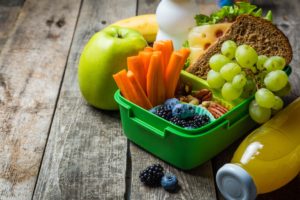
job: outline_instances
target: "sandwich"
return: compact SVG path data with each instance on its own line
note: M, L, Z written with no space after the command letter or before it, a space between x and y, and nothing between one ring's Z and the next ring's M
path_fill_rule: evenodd
M262 16L262 10L257 8L255 5L241 2L233 6L226 6L209 16L201 15L196 16L195 18L199 26L193 28L188 37L188 43L191 50L191 53L189 65L186 70L191 73L196 75L201 78L206 79L207 74L210 69L209 64L209 59L215 54L221 52L221 45L224 41L229 40L236 41L237 45L244 44L250 45L252 47L256 50L258 54L269 56L273 56L276 55L285 58L287 65L292 61L292 49L288 39L272 22L272 15L270 10L264 19Z

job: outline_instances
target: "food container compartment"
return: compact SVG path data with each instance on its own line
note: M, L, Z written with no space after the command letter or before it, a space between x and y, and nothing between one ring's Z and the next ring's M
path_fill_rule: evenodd
M153 154L159 158L181 169L188 170L196 167L202 164L216 155L239 138L253 129L258 125L251 118L248 113L248 107L253 97L243 100L239 99L230 103L223 100L218 92L213 91L215 98L228 106L233 106L231 110L218 119L202 127L195 129L186 129L173 124L136 105L124 98L118 90L115 94L115 99L119 105L123 130L128 139L147 151ZM193 89L208 88L207 82L187 72L182 70L180 80L188 82L193 85ZM287 74L290 74L292 68L288 67L286 69Z

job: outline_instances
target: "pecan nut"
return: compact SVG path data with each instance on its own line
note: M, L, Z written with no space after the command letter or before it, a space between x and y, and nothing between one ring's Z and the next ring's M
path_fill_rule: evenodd
M202 89L200 90L194 94L194 97L199 98L197 99L201 102L206 101L210 101L212 98L212 92L208 89Z
M212 99L212 92L210 92L202 98L202 101L211 101Z
M215 118L219 118L220 117L227 112L228 112L228 109L225 107L216 102L210 101L203 101L202 104L205 108L206 107L209 112L211 112L211 113Z
M215 108L211 107L209 107L208 110L216 119L222 116L224 114L222 112Z

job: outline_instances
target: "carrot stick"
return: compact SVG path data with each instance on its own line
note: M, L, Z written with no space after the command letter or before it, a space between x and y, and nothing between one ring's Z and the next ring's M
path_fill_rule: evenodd
M156 41L155 43L154 41L153 48L154 51L159 51L163 52L164 50L164 45L163 41Z
M115 81L123 96L127 99L131 101L133 101L135 100L135 96L130 88L129 81L128 83L127 73L125 69L124 69L113 75L113 77Z
M144 51L149 52L153 52L154 51L152 47L148 46L147 45L144 49Z
M165 77L165 84L167 88L166 94L166 98L173 98L174 96L178 80L179 80L180 72L183 66L184 65L181 65L183 59L183 55L179 52L173 52L170 58L170 60L166 69L164 79Z
M155 51L159 51L162 53L163 67L164 71L166 67L165 54L165 45L163 41L156 41L153 45L153 50Z
M163 41L164 45L164 58L165 66L167 66L169 62L169 60L173 51L173 44L172 40L165 40Z
M153 107L150 101L146 95L146 94L141 85L137 79L136 75L131 71L130 70L127 72L127 76L131 83L135 92L136 92L136 96L138 96L137 102L138 100L138 105L147 110L152 108Z
M183 56L182 62L181 63L182 67L183 67L190 53L190 49L186 48L181 48L179 51Z
M142 61L144 65L145 81L147 77L148 68L152 54L152 52L141 51L140 53L139 51L139 56L140 56Z
M153 48L156 51L161 51L163 55L164 69L166 68L169 62L170 57L173 51L173 44L172 40L161 40L163 41L158 41L154 43Z
M155 106L161 104L165 101L165 93L164 76L162 56L162 52L154 52L151 58L147 75L147 95L149 99L153 106Z
M132 56L127 58L127 62L128 70L132 71L135 75L135 76L142 87L142 88L146 93L146 74L145 70L144 65L140 56Z

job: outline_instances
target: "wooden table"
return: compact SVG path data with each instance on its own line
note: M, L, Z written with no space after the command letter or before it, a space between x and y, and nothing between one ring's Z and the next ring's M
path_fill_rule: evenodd
M106 0L0 0L0 188L0 199L89 199L200 199L223 199L217 190L214 180L215 172L220 166L229 161L238 143L234 144L212 160L193 170L186 172L176 169L142 150L127 140L123 134L118 112L110 112L97 110L87 105L79 91L77 81L77 70L80 54L85 44L93 34L111 23L120 19L140 14L155 12L159 0ZM271 1L261 0L256 2L266 9L272 9L275 17L275 22L287 35L293 47L294 57L292 62L293 72L290 79L294 88L285 102L290 102L300 95L300 57L300 4L298 0L282 1ZM166 169L177 175L182 189L176 194L167 193L162 189L150 189L142 186L138 179L138 171L153 163L161 163ZM280 190L260 196L256 199L300 199L300 176ZM211 1L197 1L204 13L215 8Z

